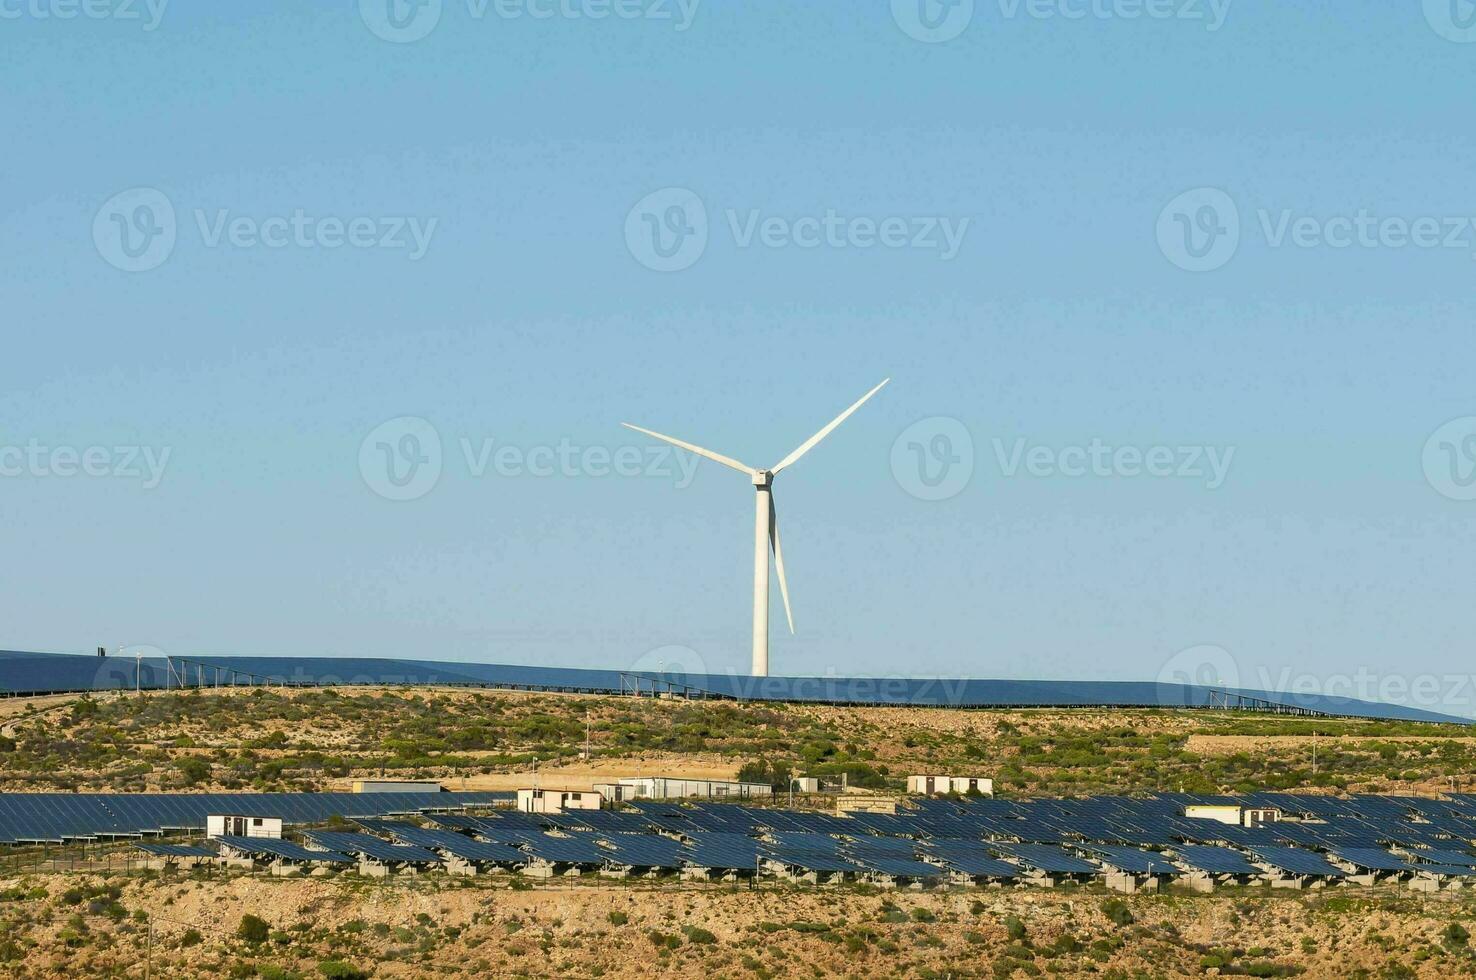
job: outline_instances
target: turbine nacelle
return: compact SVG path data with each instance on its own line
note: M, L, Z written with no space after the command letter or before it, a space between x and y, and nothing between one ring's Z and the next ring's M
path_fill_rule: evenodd
M736 460L688 442L628 423L622 425L748 475L756 491L753 656L753 676L768 676L768 587L769 553L772 552L790 631L794 633L782 548L772 490L773 479L782 470L802 457L891 380L885 379L770 469L756 469Z

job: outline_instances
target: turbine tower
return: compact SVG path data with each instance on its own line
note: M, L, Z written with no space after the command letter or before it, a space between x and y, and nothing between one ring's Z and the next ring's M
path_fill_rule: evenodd
M770 469L756 469L734 459L685 441L628 423L622 425L736 470L749 476L756 491L754 552L752 662L752 675L768 676L769 550L773 552L775 566L790 632L795 633L782 554L782 547L772 492L773 479L781 471L794 463L821 441L889 382L889 377L881 382Z

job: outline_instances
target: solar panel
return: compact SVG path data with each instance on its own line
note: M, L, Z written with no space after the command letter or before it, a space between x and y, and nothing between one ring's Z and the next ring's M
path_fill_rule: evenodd
M366 834L342 832L309 831L304 833L305 838L330 850L348 854L355 854L385 863L426 864L440 863L442 859L438 855L418 846L392 843Z
M755 869L760 849L760 843L754 838L741 834L714 832L690 833L685 845L686 859L690 864L700 867L725 870Z
M327 850L314 850L292 842L276 838L259 838L224 835L217 838L222 844L244 853L256 856L277 857L297 861L317 861L331 863L353 863L352 859L342 854Z
M593 839L580 836L558 837L540 834L522 843L521 848L536 858L552 863L582 865L596 867L604 865L609 858L609 854L596 845Z
M890 876L918 879L936 878L943 874L943 868L913 859L877 854L866 855L848 854L849 858L866 869Z
M1175 855L1193 869L1213 874L1233 874L1252 875L1259 874L1259 869L1255 868L1241 853L1223 847L1185 844L1175 848Z
M863 869L854 863L833 853L781 848L765 849L764 856L784 864L805 870L830 873L851 872L859 872Z
M613 854L615 860L622 864L637 867L673 869L682 867L682 846L680 842L663 836L648 834L613 834L603 840Z
M1332 856L1351 864L1358 868L1373 871L1411 871L1411 865L1398 857L1381 848L1332 846L1329 851Z
M1179 869L1159 854L1127 846L1099 845L1089 845L1085 849L1113 867L1130 874L1152 874L1175 875L1179 874Z
M1252 854L1263 862L1292 875L1341 878L1346 877L1347 872L1329 863L1326 858L1315 852L1289 846L1256 846L1251 848Z
M1029 867L1053 874L1098 874L1099 869L1061 848L1045 844L1017 844L990 842L987 846L989 850L1014 858Z
M1468 853L1452 850L1431 848L1433 849L1413 850L1409 852L1411 856L1421 861L1444 865L1467 866L1476 867L1476 857Z

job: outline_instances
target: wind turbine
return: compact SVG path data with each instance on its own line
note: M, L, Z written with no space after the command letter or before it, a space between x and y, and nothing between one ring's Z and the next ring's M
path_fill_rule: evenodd
M771 468L758 469L691 443L628 423L622 425L736 470L750 477L756 493L753 596L752 675L768 676L769 552L772 549L787 620L792 634L794 630L776 511L772 494L773 478L808 452L890 381L888 377Z

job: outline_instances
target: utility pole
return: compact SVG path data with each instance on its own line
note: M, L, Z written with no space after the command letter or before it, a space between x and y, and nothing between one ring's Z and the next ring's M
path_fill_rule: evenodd
M1312 754L1313 772L1314 778L1318 773L1317 750L1317 734L1315 730L1313 731L1312 746Z

